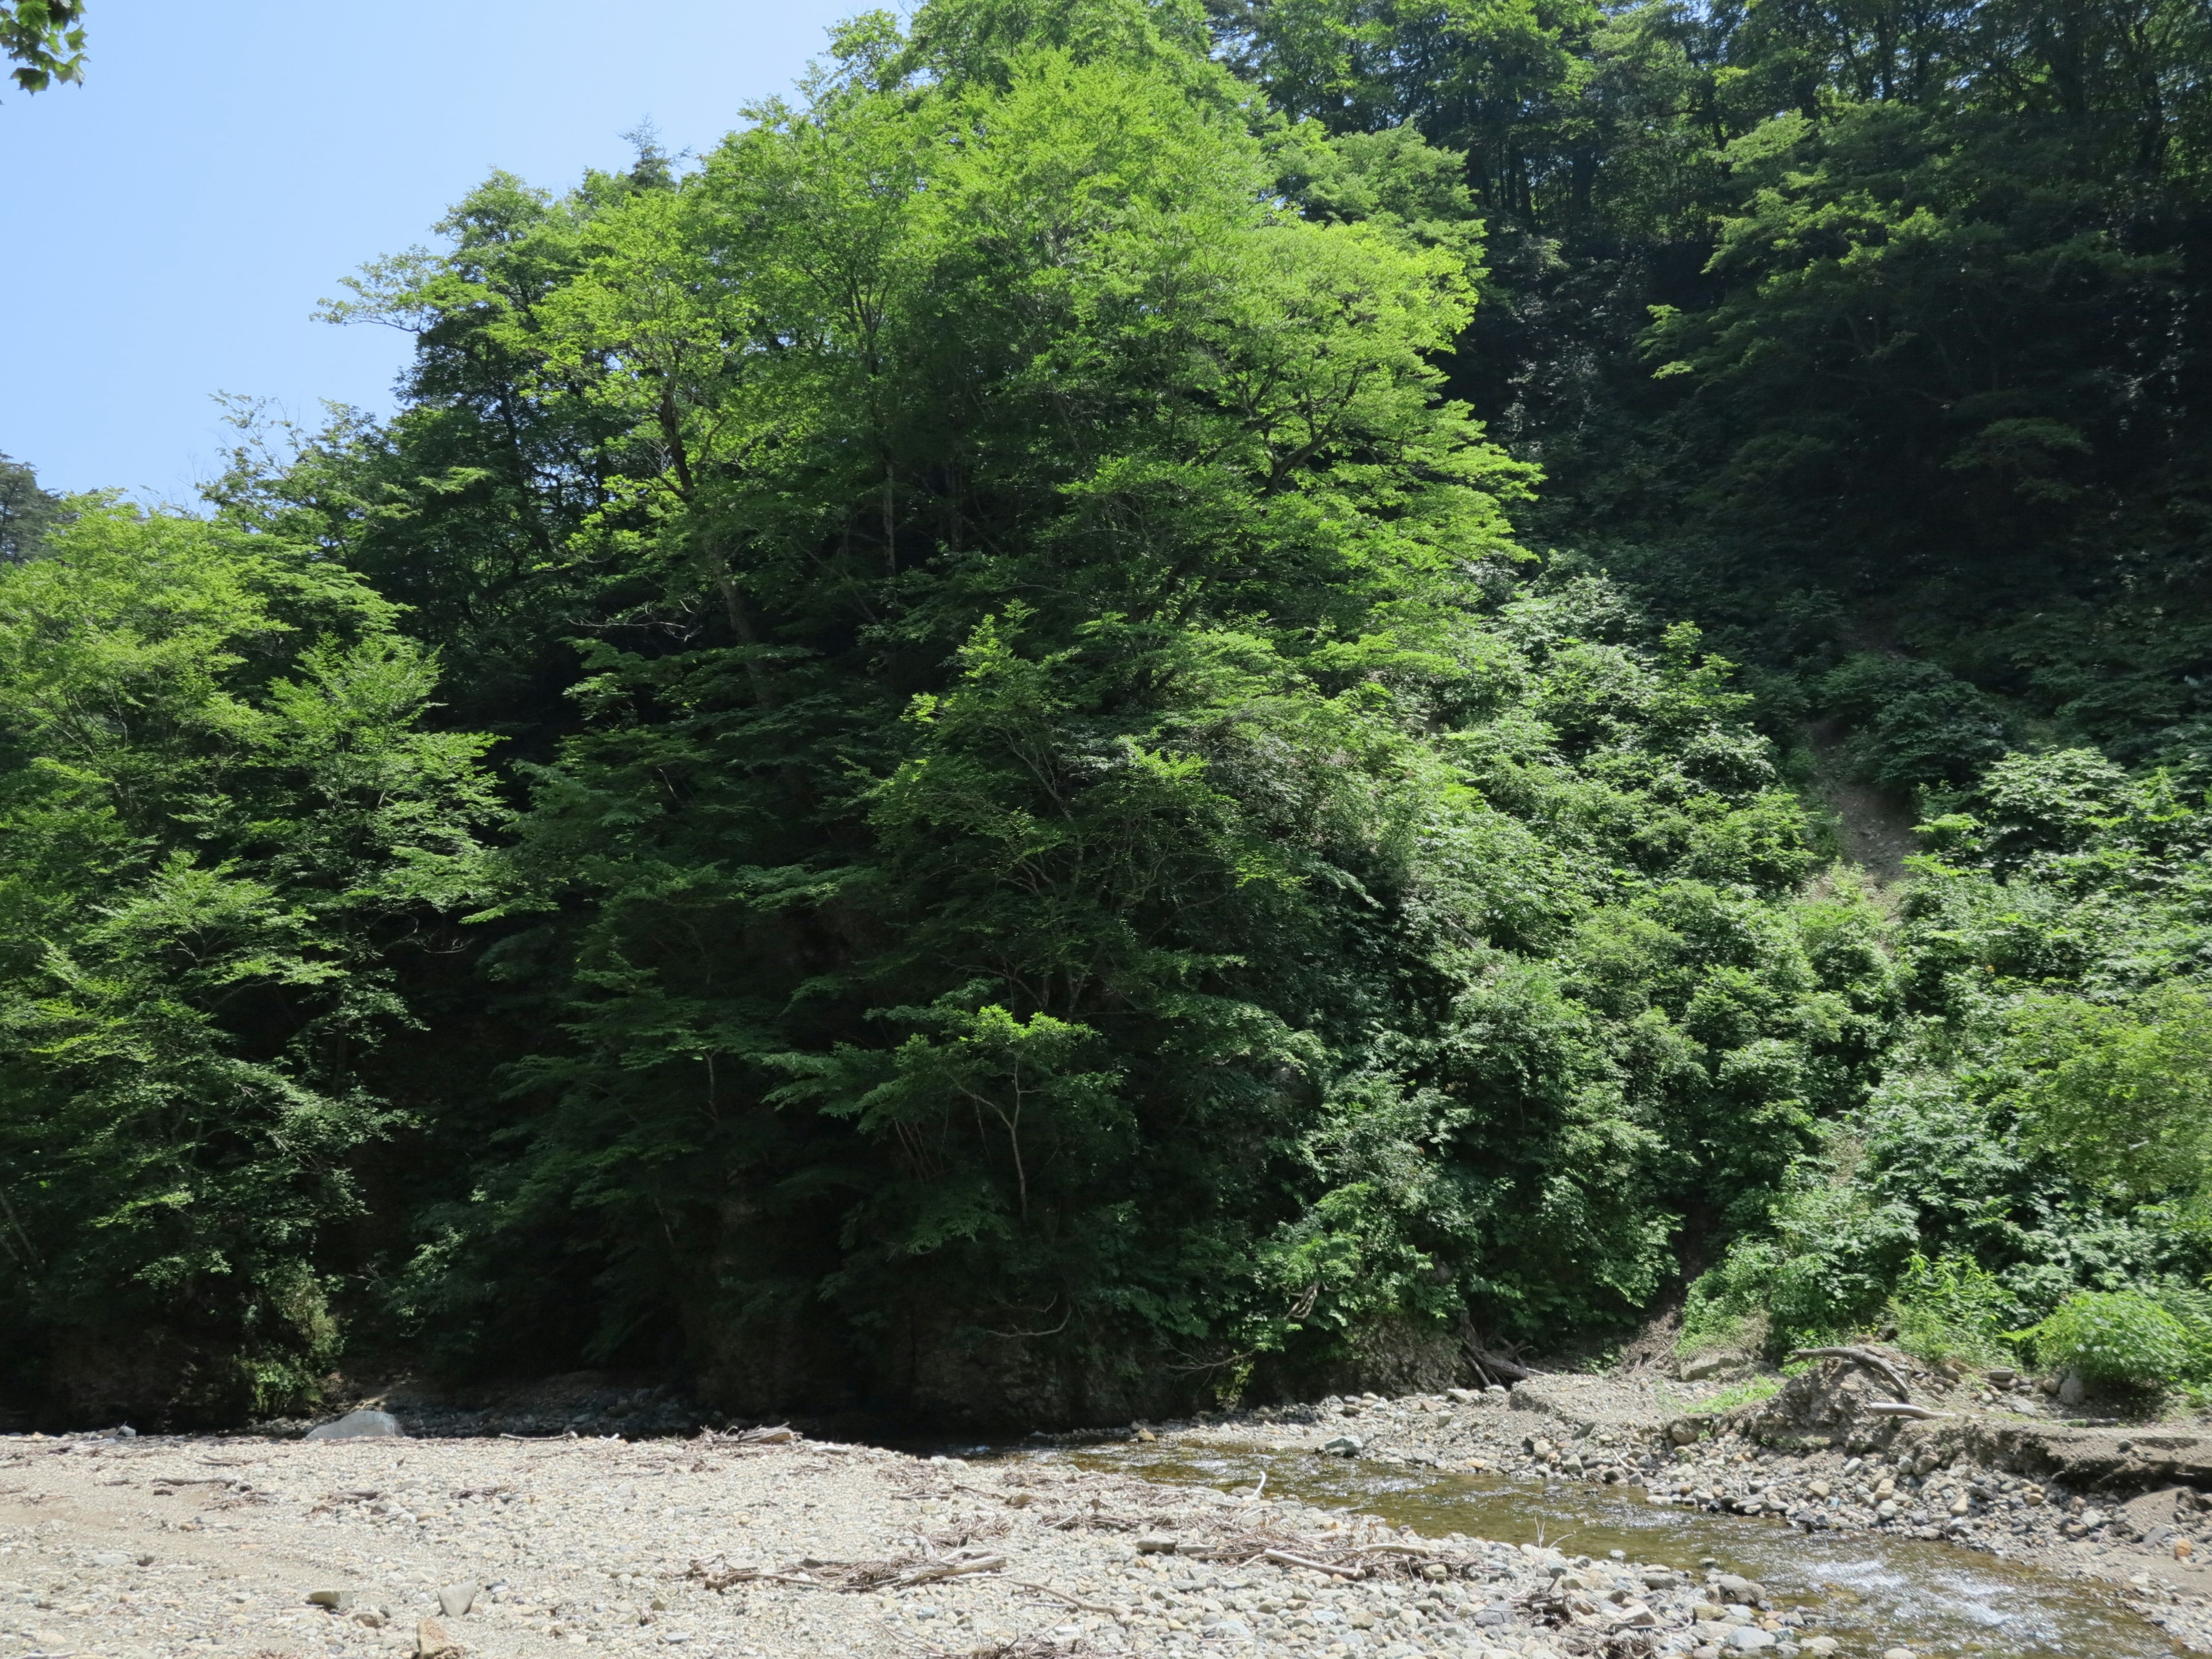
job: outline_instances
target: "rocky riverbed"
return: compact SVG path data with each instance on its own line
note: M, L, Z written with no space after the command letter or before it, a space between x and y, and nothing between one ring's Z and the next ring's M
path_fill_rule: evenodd
M1424 1537L1354 1512L1013 1460L979 1462L773 1436L753 1441L710 1434L679 1440L155 1438L123 1436L0 1439L0 1593L6 1596L7 1654L97 1659L215 1655L276 1659L607 1653L756 1656L1282 1654L1322 1659L1531 1659L1662 1651L1827 1655L1837 1644L1751 1581L1454 1535Z
M954 1455L914 1454L782 1430L698 1430L699 1413L665 1390L555 1380L543 1397L464 1407L390 1398L405 1437L300 1440L301 1424L256 1437L15 1436L0 1440L0 1659L322 1659L620 1652L754 1659L779 1656L1297 1656L1298 1659L1612 1659L1945 1653L1928 1595L1885 1628L1880 1600L1824 1598L1799 1559L1918 1576L1936 1599L2034 1595L2057 1573L2094 1589L2037 1626L2033 1651L2131 1655L2212 1647L2212 1616L2196 1552L2212 1544L2212 1445L2187 1426L2081 1422L2037 1395L1920 1370L1891 1354L1926 1418L1899 1419L1861 1367L1829 1364L1783 1384L1633 1375L1537 1376L1513 1388L1337 1399ZM1963 1548L2027 1566L1978 1587L1934 1564ZM1422 1508L1383 1500L1422 1481L1458 1484ZM1722 1567L1737 1542L1773 1569ZM2022 1653L1984 1638L1954 1650Z
M1507 1389L1463 1389L1387 1400L1371 1395L1141 1430L1164 1443L1234 1444L1552 1485L1566 1481L1609 1487L1632 1502L1792 1528L1809 1537L1863 1534L1943 1543L2104 1583L2137 1613L2190 1650L2212 1651L2212 1584L2198 1558L2212 1547L2212 1437L2172 1425L2083 1422L1978 1378L1951 1378L1888 1355L1931 1416L1883 1416L1868 1409L1896 1392L1846 1365L1827 1364L1773 1390L1691 1387L1665 1377L1546 1376Z

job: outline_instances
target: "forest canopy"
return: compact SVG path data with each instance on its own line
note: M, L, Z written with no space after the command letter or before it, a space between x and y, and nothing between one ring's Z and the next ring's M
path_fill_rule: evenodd
M2212 1096L2201 349L2205 123L2201 19L2175 3L1397 5L934 0L844 24L807 78L698 158L655 149L561 191L495 173L438 222L439 244L369 264L326 311L414 333L397 415L247 430L198 514L50 495L0 459L0 1301L11 1395L52 1413L210 1423L306 1407L332 1370L404 1352L455 1376L599 1363L675 1373L732 1410L849 1403L1063 1422L1449 1370L1516 1343L1594 1351L1686 1301L1688 1341L1771 1348L1890 1322L1929 1348L1980 1350L2101 1294L2154 1304L2212 1367Z

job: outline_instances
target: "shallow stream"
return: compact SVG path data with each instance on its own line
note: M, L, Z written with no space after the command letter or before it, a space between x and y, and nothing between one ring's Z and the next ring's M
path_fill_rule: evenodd
M1127 1443L1026 1451L1019 1456L1175 1484L1249 1489L1264 1473L1267 1494L1370 1512L1433 1537L1454 1532L1510 1543L1547 1544L1601 1559L1618 1550L1630 1560L1676 1567L1701 1580L1705 1561L1760 1582L1783 1603L1818 1617L1812 1632L1837 1636L1846 1655L1872 1656L1900 1644L1919 1654L1994 1659L2150 1659L2182 1651L2160 1631L2118 1606L2110 1588L1948 1545L1865 1534L1808 1536L1778 1522L1728 1517L1649 1504L1641 1496L1576 1481L1537 1485L1498 1474L1466 1474L1378 1462L1185 1441L1166 1444Z

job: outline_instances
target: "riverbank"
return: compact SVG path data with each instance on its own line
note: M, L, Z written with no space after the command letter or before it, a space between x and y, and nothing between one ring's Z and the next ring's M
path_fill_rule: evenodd
M2027 1392L1931 1372L1888 1354L1925 1420L1873 1410L1897 1389L1855 1365L1827 1364L1799 1378L1679 1381L1652 1366L1389 1399L1370 1395L1132 1427L1115 1436L1031 1437L1026 1447L933 1457L806 1436L653 1432L696 1415L666 1390L557 1378L490 1407L388 1397L412 1438L12 1437L0 1439L0 1590L14 1610L0 1659L392 1658L448 1650L477 1659L577 1652L745 1659L846 1654L913 1659L1281 1655L1306 1659L1620 1659L1667 1654L1858 1659L1949 1651L1927 1606L1823 1595L1814 1565L1912 1576L1954 1600L1968 1592L1938 1559L1960 1547L2014 1565L1982 1587L2001 1601L2056 1575L2094 1589L2094 1621L2115 1595L2142 1621L2095 1626L2087 1645L2046 1622L2034 1652L2212 1650L2212 1585L2196 1562L2212 1539L2191 1479L2212 1460L2192 1427L2081 1422ZM625 1429L632 1437L502 1434L481 1415ZM1956 1651L1995 1651L1967 1632Z
M750 1443L712 1434L680 1441L9 1437L0 1441L0 1590L9 1600L7 1653L81 1659L182 1659L207 1653L273 1659L389 1659L406 1654L495 1659L578 1652L763 1659L799 1655L1058 1656L1281 1654L1308 1659L1551 1659L1668 1651L1826 1656L1838 1645L1752 1582L1452 1534L1426 1537L1339 1509L1010 1459L976 1462L791 1438Z

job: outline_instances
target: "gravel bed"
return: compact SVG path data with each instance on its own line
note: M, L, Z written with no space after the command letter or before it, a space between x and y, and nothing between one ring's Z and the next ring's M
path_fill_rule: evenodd
M707 1434L687 1440L0 1438L0 1589L8 1613L0 1656L122 1659L216 1655L290 1659L448 1653L496 1657L590 1650L670 1656L1001 1655L1294 1655L1322 1659L1527 1659L1665 1652L1828 1654L1836 1647L1753 1584L1467 1538L1421 1539L1373 1518L1271 1499L1020 1463L974 1463L802 1439L751 1444Z

